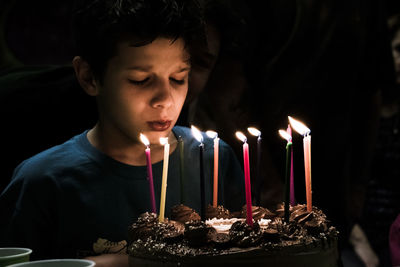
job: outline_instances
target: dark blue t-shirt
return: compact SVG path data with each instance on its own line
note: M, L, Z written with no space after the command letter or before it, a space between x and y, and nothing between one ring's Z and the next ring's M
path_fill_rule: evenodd
M141 213L151 210L146 166L132 166L116 161L89 144L86 131L66 142L45 151L23 162L16 168L11 182L0 196L0 246L21 246L33 249L33 259L76 257L99 253L107 252L107 248L98 250L99 246L114 244L126 244L128 228ZM245 203L243 172L231 148L221 140L219 148L219 202L231 210L238 210ZM183 188L185 204L200 212L200 197L199 142L193 138L190 129L178 126L173 128L173 132L177 138L182 137L184 144L184 165ZM165 213L167 217L171 207L181 202L180 155L178 147L170 156L169 164ZM211 204L212 198L213 164L213 140L204 135L204 165L206 201ZM152 165L157 212L159 207L163 161Z

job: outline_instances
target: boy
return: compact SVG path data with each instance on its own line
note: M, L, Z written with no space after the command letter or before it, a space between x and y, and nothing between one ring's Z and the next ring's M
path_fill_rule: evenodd
M149 1L127 0L112 1L106 0L92 0L78 8L74 21L77 46L79 55L72 60L76 76L83 89L90 95L96 97L98 109L98 122L93 128L71 139L65 143L45 151L23 162L16 168L11 183L0 196L0 246L23 246L33 249L32 259L51 258L91 257L100 266L127 265L127 256L105 254L124 252L127 245L127 228L142 213L151 210L146 168L145 147L138 138L141 132L150 140L156 201L158 210L160 200L163 148L159 143L159 137L167 137L171 145L166 206L166 216L173 205L180 203L179 152L177 148L177 137L182 137L185 147L184 204L200 211L199 145L188 128L174 127L187 94L190 69L190 53L193 45L200 41L196 36L202 36L203 29L200 8L194 0L159 0ZM229 146L220 142L219 201L229 209L238 209L244 204L243 191L243 174L237 160ZM212 194L213 140L204 136L205 156L206 198L209 204Z

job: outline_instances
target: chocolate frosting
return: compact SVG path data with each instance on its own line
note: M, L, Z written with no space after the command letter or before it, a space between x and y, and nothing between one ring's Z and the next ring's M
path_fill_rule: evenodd
M246 221L238 221L234 223L233 223L229 231L229 234L231 241L239 247L246 247L257 246L261 241L262 237L261 230L259 225L256 221L251 228L250 224L249 226Z
M213 205L208 205L206 209L205 215L206 219L210 219L214 218L221 219L227 219L231 218L231 216L229 210L225 209L223 206L219 205L217 207L211 206Z
M267 209L259 206L252 206L252 215L254 220L257 221L261 219L270 219L275 217L276 215ZM247 208L245 204L242 208L240 216L242 218L246 218L247 214Z
M167 219L161 224L155 214L147 213L142 214L130 228L131 245L130 246L130 255L149 255L160 259L166 257L181 257L203 255L216 255L256 248L271 252L286 251L293 249L304 251L318 247L330 247L336 244L338 233L334 227L329 226L329 222L323 212L314 206L312 211L308 212L305 205L297 205L290 208L290 218L288 223L283 219L283 205L279 206L273 213L262 207L253 207L254 225L250 226L243 220L234 222L230 228L229 233L219 233L211 226L200 220L200 216L192 209L183 205L176 205L171 213L174 219L184 221L185 224L172 220ZM246 214L246 206L239 212L243 219ZM262 228L257 221L262 218L268 221L260 221Z
M328 230L328 225L329 221L327 220L325 215L322 211L315 207L314 206L312 212L308 212L305 205L297 205L293 210L290 216L290 220L292 220L306 228L309 234L314 235L318 235L318 234Z
M184 224L191 221L199 221L202 219L201 218L197 212L196 212L191 208L182 204L178 204L180 205L175 205L171 210L171 219L182 223Z
M156 214L147 212L140 215L137 221L130 226L129 231L129 237L131 242L139 239L144 240L151 238L151 239L160 240L168 242L175 242L183 237L184 230L184 226L182 223L171 220L165 218L164 222L159 222Z
M131 242L134 241L139 240L137 239L145 240L150 237L155 235L155 234L153 230L154 225L157 223L157 214L147 212L140 215L136 222L131 225L128 232L129 233L129 237Z
M191 221L187 223L186 222L185 227L184 238L188 241L190 245L195 246L202 246L207 244L214 240L217 233L215 229L204 222L202 221Z

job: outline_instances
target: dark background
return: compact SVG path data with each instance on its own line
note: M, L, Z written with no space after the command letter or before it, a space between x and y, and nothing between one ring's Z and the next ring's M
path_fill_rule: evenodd
M313 204L322 208L338 227L344 236L348 236L349 228L360 216L365 195L365 189L369 176L374 140L378 130L376 125L379 102L377 95L394 96L399 93L394 88L394 74L386 22L387 17L400 11L400 1L388 0L322 0L238 1L232 0L235 6L247 8L236 10L245 12L248 42L241 56L249 86L247 95L252 122L263 130L263 142L272 156L271 161L278 171L278 176L283 176L284 156L284 141L276 134L278 129L287 129L287 114L302 120L312 131ZM74 55L69 23L73 1L27 0L3 0L0 4L2 18L2 60L8 64L1 65L0 89L1 149L3 153L0 177L0 192L8 184L12 171L20 161L46 148L62 142L75 134L93 126L96 117L93 100L85 95L76 82L71 67L59 67L59 65L69 65ZM296 198L301 203L305 203L304 188L304 175L301 136L294 135ZM19 74L18 70L24 70L24 75ZM394 186L399 184L394 177Z

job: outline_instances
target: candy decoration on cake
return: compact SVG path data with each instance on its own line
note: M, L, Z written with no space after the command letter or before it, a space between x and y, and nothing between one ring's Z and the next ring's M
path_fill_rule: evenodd
M290 191L290 158L292 147L292 137L284 130L279 130L279 134L287 141L286 150L286 158L285 179L285 195L284 214L284 218L286 222L289 222L289 211Z
M159 221L162 222L164 221L165 208L166 196L167 179L168 173L169 153L169 150L170 146L168 142L168 137L164 137L166 138L160 138L160 144L164 146L164 154L163 167L162 180L161 191L160 204L160 208Z
M140 138L142 142L146 147L145 152L146 156L147 172L147 177L149 184L149 190L151 205L151 209L152 213L157 213L156 209L155 198L153 181L152 166L151 162L151 158L150 147L149 148L150 143L146 136L141 133L140 136Z
M218 203L218 177L219 157L219 140L217 132L209 130L210 131L206 131L207 136L208 136L213 139L214 143L214 157L213 182L213 207L217 207Z
M203 157L204 151L203 137L201 133L195 126L191 126L191 129L194 136L197 141L200 142L199 149L200 155L199 153L200 165L200 186L201 206L201 212L200 214L203 221L205 218L205 205L206 207L205 200L205 186L204 167L204 161Z
M252 209L251 189L250 174L249 153L249 147L247 143L247 138L242 132L238 131L236 133L236 137L243 142L243 156L244 164L245 184L246 205L247 207L247 216L246 220L248 224L248 225L253 226Z
M261 131L253 127L250 127L246 129L248 130L250 134L257 137L257 152L256 171L256 186L255 195L256 205L260 205L260 194L262 185L261 170Z
M312 199L311 176L311 136L310 134L311 130L301 122L298 121L289 116L289 121L294 130L303 136L304 161L305 169L306 194L307 207L307 211L311 212L312 210Z

